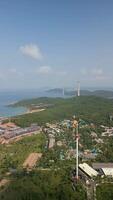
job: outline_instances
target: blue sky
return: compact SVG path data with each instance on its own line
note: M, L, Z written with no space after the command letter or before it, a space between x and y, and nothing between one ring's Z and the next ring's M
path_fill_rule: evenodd
M75 87L77 80L81 81L81 85L85 86L100 87L112 87L113 83L113 0L0 0L0 89L8 88L12 89L25 88L55 87Z

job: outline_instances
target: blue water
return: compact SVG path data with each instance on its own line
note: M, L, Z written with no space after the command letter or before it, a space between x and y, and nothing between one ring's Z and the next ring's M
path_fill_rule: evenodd
M39 97L46 96L52 96L53 98L53 94L49 94L46 92L39 90L20 90L22 91L18 90L20 91L0 91L0 117L8 117L17 115L25 113L27 110L27 108L23 107L19 107L15 108L11 107L8 107L6 106L12 103L16 102L20 100L26 99Z

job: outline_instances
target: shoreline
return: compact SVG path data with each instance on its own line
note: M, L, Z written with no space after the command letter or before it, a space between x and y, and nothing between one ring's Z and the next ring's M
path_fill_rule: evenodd
M23 106L19 106L18 109L23 107L24 109L25 107L26 111L24 111L21 113L19 113L15 115L9 115L11 116L7 115L9 116L5 115L1 115L0 118L0 120L6 120L10 118L16 117L28 114L36 113L37 111L37 113L40 112L47 110L43 108L42 109L38 109L30 110L30 108ZM14 109L15 109L15 108L14 107Z
M34 110L36 109L32 110L28 109L28 112L27 110L26 114L38 112L41 112L47 109L41 108L43 109L38 109Z

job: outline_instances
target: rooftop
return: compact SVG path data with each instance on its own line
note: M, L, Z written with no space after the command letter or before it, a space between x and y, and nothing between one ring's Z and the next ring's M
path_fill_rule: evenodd
M98 172L91 167L86 163L82 163L84 164L79 164L79 168L83 171L89 176L91 177L99 175L98 174Z
M113 168L113 163L93 163L92 165L94 169L105 168Z

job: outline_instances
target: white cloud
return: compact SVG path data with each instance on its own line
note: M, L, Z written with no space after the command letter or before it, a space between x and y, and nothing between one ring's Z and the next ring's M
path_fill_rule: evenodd
M41 66L41 68L40 66L38 70L37 68L37 73L40 74L50 74L52 72L52 68L49 66Z
M37 60L41 60L42 58L43 57L39 47L35 44L28 44L20 47L20 51L21 51L23 55L26 55L32 58Z

